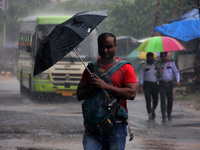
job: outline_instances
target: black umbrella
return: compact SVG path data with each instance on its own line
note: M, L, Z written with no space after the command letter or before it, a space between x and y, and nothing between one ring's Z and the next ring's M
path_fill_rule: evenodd
M101 10L97 11L90 11L78 13L68 20L61 24L57 25L49 35L43 40L39 46L36 56L35 61L34 72L34 76L44 71L52 66L61 59L67 54L71 51L74 50L77 55L84 65L87 68L80 57L77 52L74 48L86 38L91 32L101 21L107 17L107 10Z

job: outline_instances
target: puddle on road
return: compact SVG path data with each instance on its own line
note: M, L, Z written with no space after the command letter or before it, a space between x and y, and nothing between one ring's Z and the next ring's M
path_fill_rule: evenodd
M144 140L143 143L144 147L143 145L142 149L155 150L175 150L173 149L174 145L173 143L165 142L167 141L157 140Z
M199 150L200 145L199 143L191 142L181 142L176 140L174 141L169 141L171 140L166 141L161 139L148 139L140 138L142 139L136 138L138 139L133 139L135 140L131 143L127 142L126 150L134 150L132 149L139 150Z
M190 123L180 124L172 125L175 127L186 127L197 130L200 130L200 123L198 122L194 123Z
M29 147L31 148L23 147L18 147L17 150L65 150L63 149L58 149L44 148L35 148L31 147L33 148Z
M154 139L145 139L141 138L143 139L139 139L139 141L138 141L133 145L131 146L133 147L126 147L131 150L131 149L144 150L177 150L176 148L174 149L174 143L170 142L162 141L164 140Z
M25 138L19 139L12 139L0 140L0 150L79 150L83 149L82 146L82 138L80 137L74 137L72 134L71 138L67 138L63 136L61 139L61 137L57 139L40 139L42 138L36 139L29 139Z
M0 141L0 150L27 150L76 150L83 149L82 146L82 138L78 138L74 139L75 138L69 139L63 139L65 138L57 140L49 140L41 142L42 141L30 141L26 139L22 139L6 140ZM154 138L152 139L135 137L133 141L127 141L126 148L126 150L199 150L200 144L199 142L189 141L178 141L174 139L169 140L165 139Z
M18 147L17 150L51 150L53 149L49 149L37 148L27 148L23 147L25 148L21 147Z

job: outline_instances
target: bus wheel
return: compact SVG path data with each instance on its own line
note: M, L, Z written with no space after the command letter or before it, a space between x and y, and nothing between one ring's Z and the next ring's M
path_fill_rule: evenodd
M25 87L23 85L23 76L21 71L20 76L20 94L24 94L25 92Z

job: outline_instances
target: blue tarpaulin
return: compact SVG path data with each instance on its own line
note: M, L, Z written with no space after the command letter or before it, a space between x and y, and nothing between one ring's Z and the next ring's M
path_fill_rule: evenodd
M170 22L162 25L163 26L157 26L154 30L160 33L168 36L173 37L175 38L186 42L194 39L200 37L200 26L199 17L199 13L198 9L194 9L192 10L181 17L181 18L170 20Z

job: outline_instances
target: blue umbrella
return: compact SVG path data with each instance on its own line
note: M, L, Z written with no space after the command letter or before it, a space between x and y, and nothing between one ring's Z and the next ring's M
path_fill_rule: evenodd
M181 17L181 18L170 20L170 22L162 25L163 26L157 26L154 30L168 36L173 37L175 38L186 42L196 38L200 37L200 26L199 17L199 13L198 9L194 9L192 10Z

